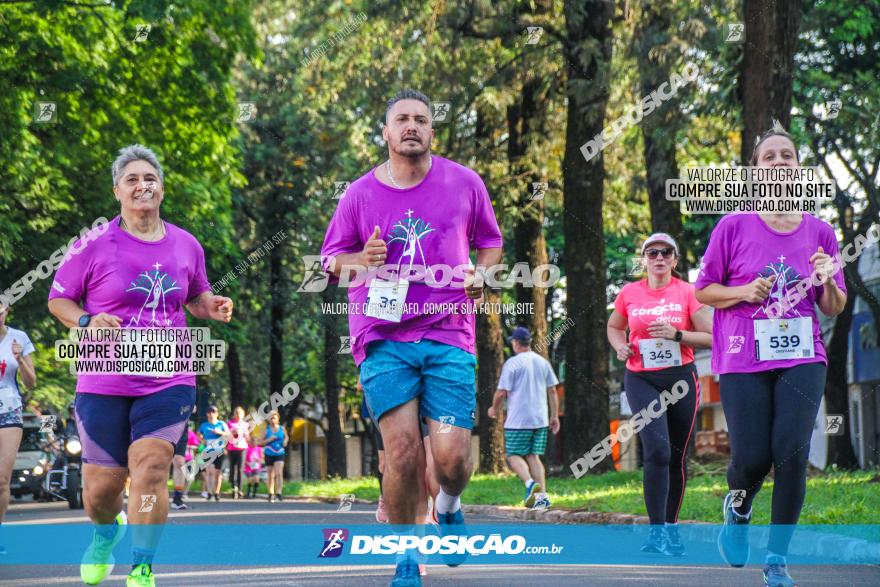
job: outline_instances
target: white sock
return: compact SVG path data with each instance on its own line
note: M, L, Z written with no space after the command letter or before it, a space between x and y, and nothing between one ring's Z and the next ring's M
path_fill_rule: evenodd
M665 526L667 527L671 527L673 526L677 527L678 525L678 523L673 523L665 522Z
M787 564L785 555L776 554L768 550L767 554L765 558L765 563L769 563L770 559L774 557L777 557L782 559L782 564Z
M534 482L535 481L531 478L529 478L529 479L525 481L525 487L528 488L530 484Z
M457 511L461 508L460 496L454 496L448 495L441 487L436 500L436 508L438 514L445 514Z

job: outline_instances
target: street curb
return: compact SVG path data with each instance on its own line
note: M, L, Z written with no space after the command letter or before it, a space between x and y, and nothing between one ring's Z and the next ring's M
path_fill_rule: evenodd
M463 505L464 512L477 514L502 516L519 520L542 521L560 524L619 524L623 525L638 524L649 524L648 516L640 516L628 514L603 512L575 511L549 509L545 510L535 510L514 506Z

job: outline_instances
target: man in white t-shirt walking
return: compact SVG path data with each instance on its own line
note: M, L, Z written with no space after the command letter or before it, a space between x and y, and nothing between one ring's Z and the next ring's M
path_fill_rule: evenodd
M508 340L512 345L515 354L505 362L493 403L488 412L489 418L495 418L501 408L502 401L507 397L507 414L504 426L505 432L505 445L508 465L525 483L525 506L537 509L545 509L551 505L546 492L545 470L540 458L546 448L548 425L552 434L557 434L560 428L556 387L558 380L550 364L545 358L531 350L531 335L526 327L516 327Z

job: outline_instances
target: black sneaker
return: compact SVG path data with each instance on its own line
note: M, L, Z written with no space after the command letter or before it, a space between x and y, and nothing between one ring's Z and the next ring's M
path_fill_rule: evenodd
M666 537L666 553L672 556L683 556L685 553L685 547L681 541L677 525L670 525L672 524L664 526Z
M215 493L213 497L215 502L219 502L220 500L220 495Z
M268 497L268 502L271 503L275 503L275 495L273 494L269 494Z
M717 541L719 552L724 560L733 567L743 567L748 563L750 551L748 535L751 511L747 517L735 513L732 503L732 495L728 493L724 498L723 507L724 522Z
M788 573L787 570L785 558L780 556L769 556L763 571L763 576L766 587L796 587L795 583Z
M651 525L649 531L648 538L642 546L640 550L645 553L654 554L666 554L666 538L663 527L658 525Z
M283 494L278 493L280 494L277 494L277 498L279 502L284 501Z
M182 499L177 498L172 501L171 508L175 510L184 510L188 509L188 505L183 502Z

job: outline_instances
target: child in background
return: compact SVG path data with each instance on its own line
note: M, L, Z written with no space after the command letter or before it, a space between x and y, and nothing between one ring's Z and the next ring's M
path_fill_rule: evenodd
M257 445L252 437L248 435L248 446L245 456L244 471L247 483L247 492L246 496L248 499L255 498L263 463L263 451L261 446Z

